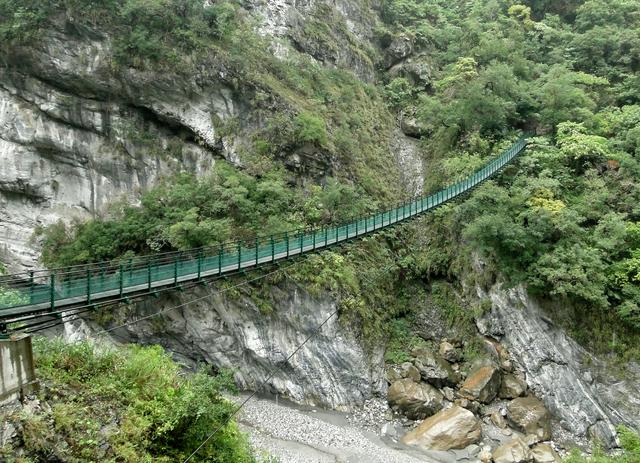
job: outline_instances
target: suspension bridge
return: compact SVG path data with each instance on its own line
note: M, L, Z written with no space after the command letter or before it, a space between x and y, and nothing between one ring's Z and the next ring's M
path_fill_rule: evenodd
M508 149L475 173L435 193L412 200L397 207L354 220L348 223L309 230L298 230L254 239L250 241L240 241L186 251L157 254L123 260L12 274L0 277L0 336L7 336L12 333L36 331L67 312L81 313L105 305L123 302L127 303L136 298L153 296L164 290L179 289L229 275L325 249L411 220L463 195L498 173L524 151L528 140L523 136Z

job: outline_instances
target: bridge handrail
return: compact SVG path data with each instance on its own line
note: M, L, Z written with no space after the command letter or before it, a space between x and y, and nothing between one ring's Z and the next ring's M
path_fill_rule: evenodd
M92 296L116 292L123 296L127 289L146 285L151 289L154 283L173 280L177 286L181 280L189 276L199 278L236 271L334 245L415 217L467 192L492 176L524 150L527 143L526 137L522 136L509 148L482 168L470 175L432 194L413 199L398 206L338 225L318 228L303 228L280 233L182 251L174 251L146 256L21 273L0 277L0 289L5 288L16 293L11 301L0 305L0 320L6 318L4 314L10 309L40 305L48 305L53 312L58 301L76 299L91 303Z

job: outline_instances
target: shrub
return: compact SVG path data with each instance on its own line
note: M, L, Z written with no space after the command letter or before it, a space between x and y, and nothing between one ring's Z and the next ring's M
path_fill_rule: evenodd
M230 373L225 372L212 376L204 367L192 374L185 374L160 346L131 346L119 348L95 345L88 342L68 344L61 339L34 338L35 367L44 386L39 399L48 402L51 412L42 411L23 416L23 438L27 456L55 458L71 461L182 461L205 440L212 430L224 424L221 430L193 457L196 462L249 463L255 462L246 439L238 430L234 422L226 423L236 406L222 397L222 392L234 388Z
M326 145L328 138L326 129L326 125L323 119L313 114L306 112L304 112L296 117L295 124L295 132L296 140L300 143L311 143L320 146Z

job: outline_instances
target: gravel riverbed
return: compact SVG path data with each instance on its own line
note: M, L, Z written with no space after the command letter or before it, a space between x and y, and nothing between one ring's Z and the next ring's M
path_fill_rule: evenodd
M296 407L281 401L277 405L274 401L260 398L252 398L243 408L238 417L241 429L249 434L251 442L257 452L276 457L282 463L403 463L435 462L432 459L406 448L396 447L384 442L366 428L370 428L369 422L365 428L355 425L347 414ZM234 399L241 402L245 398L241 396Z

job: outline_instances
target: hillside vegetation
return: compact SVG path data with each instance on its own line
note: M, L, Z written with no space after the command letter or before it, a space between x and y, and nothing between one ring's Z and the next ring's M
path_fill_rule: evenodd
M431 238L389 243L403 234L379 240L382 267L391 269L373 278L382 286L398 287L393 271L401 266L420 279L464 274L475 252L491 263L496 275L527 284L531 291L553 300L567 300L576 311L568 326L583 341L599 349L630 353L640 326L640 189L638 185L640 145L640 4L635 0L556 2L384 0L375 39L378 50L360 50L381 68L377 86L363 84L346 70L321 68L299 54L283 60L274 58L250 27L251 22L238 4L136 0L103 2L17 2L2 0L0 33L6 44L31 44L55 15L66 15L113 35L116 65L160 70L179 62L188 70L215 57L231 66L242 85L255 85L289 104L288 111L270 113L263 130L256 134L244 173L222 164L207 178L177 177L145 194L140 207L114 205L109 216L70 228L60 224L44 230L44 264L67 265L136 254L214 244L228 239L338 222L392 203L402 197L382 141L393 112L416 118L423 151L431 164L425 185L429 191L472 172L519 131L536 132L526 156L498 180L485 184L468 200L424 221L421 231ZM307 143L326 151L343 165L325 185L294 186L278 155ZM411 43L411 59L429 70L429 79L419 78L402 63L383 64L385 54L399 39ZM364 313L382 305L373 295L358 303L364 279L346 284L352 307L360 306L358 317L375 319L376 332L388 316ZM363 261L353 257L343 264L357 269ZM329 40L324 29L313 30L315 39ZM76 15L82 8L88 11L81 20Z
M438 173L427 178L432 186L470 173L514 128L537 132L526 155L501 178L483 185L467 202L454 206L444 217L427 219L433 240L425 256L416 258L426 275L459 273L476 252L493 265L495 272L512 283L525 282L531 291L550 299L570 302L576 309L568 324L584 343L629 354L640 327L640 296L638 255L640 120L640 2L629 0L570 2L525 2L422 2L407 0L384 1L382 38L390 42L399 35L409 36L415 44L417 54L433 66L433 80L425 87L406 77L389 78L385 90L401 112L415 114L425 127L424 144L440 158ZM611 329L626 332L628 342L610 346Z
M255 461L246 438L239 431L235 423L225 424L236 406L221 396L222 392L234 387L229 374L212 375L205 369L187 376L160 346L116 348L84 342L69 344L61 339L48 340L40 337L34 344L35 365L41 386L36 399L28 401L26 406L15 412L7 410L0 414L3 423L12 423L18 431L17 447L0 447L0 459L10 463L26 463L44 461L87 462L173 462L185 460L216 427L223 427L191 460L196 462L251 463Z

